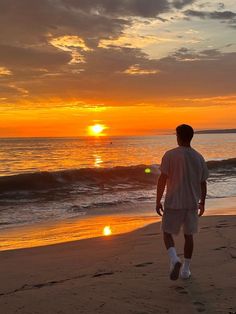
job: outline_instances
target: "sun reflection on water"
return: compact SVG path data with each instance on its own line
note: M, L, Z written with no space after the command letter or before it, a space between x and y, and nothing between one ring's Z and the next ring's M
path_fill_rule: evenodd
M110 226L105 226L103 229L103 234L104 236L108 236L112 234L112 231Z
M94 162L94 166L97 167L101 167L101 165L103 162L103 161L100 155L94 155L95 161Z

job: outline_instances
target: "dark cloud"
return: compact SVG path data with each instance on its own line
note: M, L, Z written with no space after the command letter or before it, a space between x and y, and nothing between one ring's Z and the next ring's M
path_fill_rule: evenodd
M0 45L0 63L5 66L11 69L17 68L19 67L27 69L28 68L48 68L48 69L56 67L67 64L71 60L71 56L68 52L64 52L58 49L48 49L48 51L38 49L17 47L12 46Z
M211 49L203 50L199 52L195 52L187 48L183 47L174 52L171 56L173 58L174 58L179 61L186 61L213 60L217 60L221 58L222 57L222 53L217 49Z
M208 19L219 20L223 23L227 23L230 27L235 28L236 28L236 13L231 11L216 11L212 12L204 11L191 10L188 10L184 11L185 15L189 18L190 17L195 17L203 19Z
M219 2L218 5L218 9L221 10L225 9L225 4L221 2Z
M198 4L198 7L201 8L210 7L212 3L210 2L206 2Z
M23 98L36 105L37 101L46 103L50 99L57 99L63 103L68 100L92 103L104 103L108 105L117 105L136 104L142 102L158 103L159 98L182 96L196 96L215 95L235 92L236 53L226 54L214 49L198 52L183 48L176 51L169 56L159 60L152 59L139 49L132 48L112 47L102 48L97 46L100 39L113 39L119 37L125 29L141 17L147 20L154 18L163 19L158 15L165 12L182 8L194 2L193 0L94 0L42 0L38 1L26 0L0 0L0 66L10 70L13 75L0 75L0 98L7 98L5 103L15 103ZM79 47L70 47L73 51L83 55L85 62L71 64L72 51L64 51L50 44L50 39L64 35L71 36L78 36L83 39L90 50L84 50ZM235 12L226 11L204 12L189 10L184 12L189 17L210 18L231 21L234 17ZM133 66L137 70L132 73L128 72Z
M18 102L21 98L23 94L23 93L24 92L19 89L13 84L4 84L4 82L1 83L1 81L5 81L0 78L0 102L3 103L6 101L8 104L10 99L11 102ZM1 113L2 115L2 112Z
M29 94L24 97L37 103L37 97L41 100L39 101L56 98L62 102L76 100L91 103L103 103L106 105L122 105L142 103L159 103L160 99L168 97L195 97L216 96L220 94L234 94L235 88L236 53L222 53L217 50L205 50L198 53L185 48L180 49L168 57L158 60L151 60L143 53L139 49L121 48L114 48L106 49L100 48L94 53L87 53L86 58L87 62L84 66L84 71L79 73L67 71L59 73L61 75L51 75L31 78L30 82L20 75L16 79L16 85L22 90L27 89ZM157 74L147 75L128 75L123 72L131 66L138 64L141 69L150 69L158 70Z
M67 34L80 36L89 41L93 39L116 37L123 31L124 27L132 23L132 17L153 18L160 18L159 14L167 12L175 8L181 8L195 0L174 0L174 2L167 0L76 0L42 0L38 1L26 0L0 0L0 29L1 27L0 40L5 44L18 45L22 43L27 44L31 44L46 43L49 34L56 36Z
M14 73L27 69L30 77L33 70L37 68L51 69L55 66L63 72L61 68L68 64L71 58L70 52L66 52L52 46L49 41L53 38L68 35L81 37L89 47L95 49L101 39L108 39L120 37L125 27L131 25L135 17L156 18L166 21L157 15L172 9L172 7L183 6L189 2L189 0L176 0L172 4L167 0L79 0L42 0L38 1L26 0L0 0L0 66L5 66L11 69Z
M191 17L198 17L204 19L206 18L224 20L231 20L235 18L236 17L236 13L231 11L217 11L211 12L203 11L191 10L187 10L183 12L186 14L184 15Z
M209 17L213 19L217 19L228 20L228 19L230 20L236 17L236 13L234 12L229 11L225 11L219 12L220 11L217 11L209 13Z
M195 0L174 0L172 3L173 6L178 9L181 9L185 6L191 4L195 2Z
M127 17L131 16L148 17L155 17L159 14L165 12L171 8L167 0L117 0L79 0L81 1L73 0L64 0L63 2L67 5L84 11L90 14L97 13L95 14L120 16Z
M38 1L24 0L19 1L15 0L1 0L0 5L0 29L1 27L0 39L4 44L9 43L16 46L18 45L47 44L49 33L53 36L72 35L77 35L87 40L112 37L117 37L127 25L131 23L129 20L112 16L100 15L95 12L91 13L88 12L82 8L77 9L70 5L64 0L59 1L55 0L42 0Z

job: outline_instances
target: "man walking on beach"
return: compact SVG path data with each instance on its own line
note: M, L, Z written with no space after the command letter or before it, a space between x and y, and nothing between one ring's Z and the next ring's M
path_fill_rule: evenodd
M160 169L161 171L157 186L157 191L156 210L158 215L162 216L162 227L165 245L171 262L170 277L171 280L178 280L179 274L183 279L187 279L191 277L190 267L190 263L193 251L193 234L198 232L198 217L203 215L205 208L205 202L207 187L206 180L208 177L208 170L206 164L202 155L192 148L190 144L194 134L193 127L183 124L176 128L178 147L168 151L163 156ZM183 265L177 255L173 238L173 234L178 234L182 226L185 240L184 249L184 261ZM164 210L161 201L166 185L167 189L164 204Z

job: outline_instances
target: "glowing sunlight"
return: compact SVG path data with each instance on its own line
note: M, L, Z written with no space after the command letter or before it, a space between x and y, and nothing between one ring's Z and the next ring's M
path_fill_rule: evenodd
M90 136L103 136L106 135L102 132L106 129L108 128L104 125L100 124L96 124L88 127L88 132Z
M105 226L103 229L103 234L104 236L108 236L112 234L112 230L111 230L110 226Z

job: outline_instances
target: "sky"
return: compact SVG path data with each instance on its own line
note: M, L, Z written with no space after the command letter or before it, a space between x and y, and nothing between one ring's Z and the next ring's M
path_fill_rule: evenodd
M0 137L31 136L82 136L88 134L88 126L100 124L105 126L104 135L153 135L169 132L182 123L189 123L196 129L235 128L236 117L236 0L214 1L188 0L22 0L0 0Z

